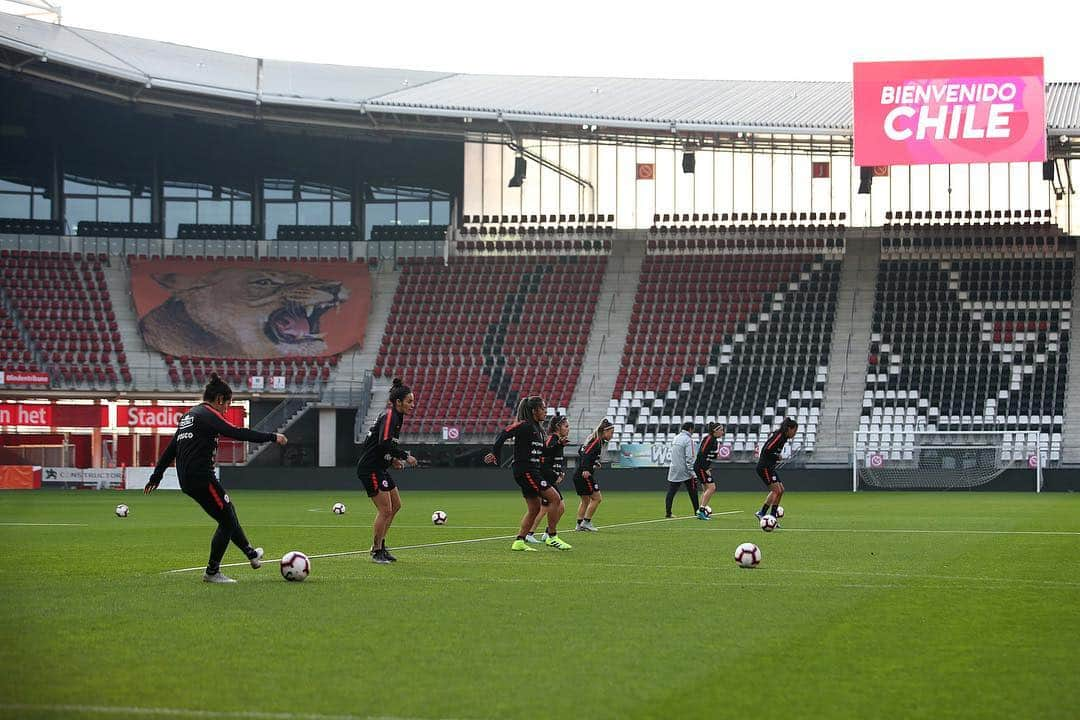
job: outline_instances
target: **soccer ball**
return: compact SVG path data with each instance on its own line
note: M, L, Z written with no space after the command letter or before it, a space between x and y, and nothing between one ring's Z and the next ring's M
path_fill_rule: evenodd
M446 524L447 520L447 515L444 511L438 510L433 513L431 517L433 524L438 525L442 525Z
M281 558L280 565L280 570L283 578L289 581L299 582L304 580L309 576L311 566L309 558L303 553L299 551L290 551Z
M766 515L761 518L760 523L761 529L766 532L771 532L777 527L777 519L772 515Z
M713 512L711 507L707 505L703 505L699 508L706 514L704 515L712 517L710 516L714 513Z
M334 504L332 508L332 513L340 515L346 513L346 506L342 503L339 502Z
M761 562L762 556L761 550L754 543L742 543L735 549L734 558L737 564L744 568L751 568L755 567Z
M777 506L775 514L775 516L778 520L784 517L784 508L781 506Z
M118 504L115 509L115 514L119 517L123 518L128 516L129 512L129 507L125 504Z

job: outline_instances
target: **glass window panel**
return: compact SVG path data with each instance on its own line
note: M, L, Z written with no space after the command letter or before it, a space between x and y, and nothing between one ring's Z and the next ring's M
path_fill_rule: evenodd
M373 187L372 190L375 198L381 200L391 200L396 199L397 196L395 188L385 188Z
M29 219L31 210L30 195L0 193L0 217L5 218Z
M0 179L0 191L30 192L30 186L13 181L12 180Z
M330 225L330 220L331 210L329 202L313 202L307 201L298 203L298 212L299 220L298 224L303 225Z
M196 222L196 205L194 202L180 201L167 201L165 204L165 229L166 237L175 238L178 232L178 225L182 223L187 224L192 224Z
M326 187L307 185L301 186L301 200L329 200L331 197L331 189Z
M165 197L195 197L197 192L195 187L187 184L171 183L166 182L163 189L163 193Z
M432 224L439 225L449 225L450 203L446 201L437 201L432 204Z
M282 224L293 225L296 221L296 205L291 203L265 203L265 237L268 239L277 239L277 227Z
M396 208L394 203L367 203L365 206L365 238L370 238L371 234L371 228L375 225L389 225L395 223L396 213Z
M398 204L398 219L400 224L407 225L430 224L430 204L427 202L402 202Z
M75 180L69 177L65 177L64 182L64 193L69 194L97 195L97 186L92 184Z
M333 218L331 222L335 225L348 225L352 223L351 210L352 212L352 206L351 202L334 201L332 209Z
M251 201L233 201L233 212L232 223L242 225L251 225Z
M131 212L130 201L125 198L101 198L98 202L98 220L109 222L127 222L131 220Z
M93 221L97 219L96 214L96 209L97 201L93 199L68 198L66 202L66 222L69 234L75 234L79 222L84 220Z
M151 202L149 198L145 197L141 198L134 198L132 201L132 222L150 223L151 219Z
M279 179L269 178L264 181L264 198L269 199L279 199L288 200L293 198L293 181L288 179Z
M102 196L125 197L131 197L132 194L131 189L125 186L116 186L103 182L98 185L98 194Z
M198 200L198 222L201 224L230 224L230 202L226 201L202 200Z
M33 217L36 219L50 219L51 215L52 201L42 195L38 194L33 196Z

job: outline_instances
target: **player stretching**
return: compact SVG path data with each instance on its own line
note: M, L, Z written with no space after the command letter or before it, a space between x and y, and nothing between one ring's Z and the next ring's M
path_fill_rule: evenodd
M573 547L557 536L557 524L564 511L562 499L542 471L542 457L545 437L541 424L546 414L546 404L538 395L521 399L517 409L517 420L498 434L491 451L483 458L486 464L497 464L502 445L510 438L515 439L513 468L514 478L519 487L528 507L522 518L519 533L510 548L515 551L536 551L526 543L525 538L533 526L541 507L541 498L549 500L546 544L561 550L567 550Z
M580 497L576 530L592 532L599 531L592 524L592 519L603 498L596 477L596 471L600 466L599 459L608 441L612 438L614 431L612 423L605 418L600 423L579 450L579 462L574 477L575 490Z
M361 446L361 453L357 468L357 477L364 483L366 491L378 511L373 524L373 541L370 553L373 562L381 564L396 562L396 558L387 550L385 539L394 518L401 508L401 501L398 489L388 470L391 466L395 468L414 467L417 459L397 445L404 416L411 413L415 405L415 398L410 388L403 385L401 378L393 378L387 410L377 418Z
M564 447L568 443L569 427L567 417L556 414L549 420L547 428L547 436L542 456L543 472L547 478L550 485L555 488L561 500L563 496L558 486L563 480L565 471L564 464ZM548 536L545 532L540 539L536 539L535 533L540 523L546 516L550 507L550 502L545 498L541 498L541 509L534 522L531 531L524 537L527 543L539 544L548 540Z
M782 423L780 429L771 434L760 453L756 471L758 475L769 489L769 493L760 511L754 513L759 519L768 514L776 517L777 508L784 492L784 486L775 473L775 468L780 459L783 448L789 439L794 437L799 426L795 419L788 417Z
M706 425L706 433L699 445L694 464L694 471L697 482L705 488L697 514L698 518L704 520L711 519L704 509L709 503L712 496L715 492L716 486L712 476L711 465L718 455L720 444L719 440L723 437L725 430L724 426L718 423L711 422Z
M149 494L158 488L167 467L175 460L181 490L196 501L219 525L212 538L209 558L203 580L212 583L233 583L237 581L220 573L220 564L230 540L244 553L253 568L259 569L264 550L252 547L239 523L235 509L228 495L213 473L219 434L237 440L259 443L273 441L285 446L287 440L284 434L260 432L234 426L224 418L232 399L232 389L213 373L203 392L203 402L181 416L174 437L163 453L144 488L144 493Z

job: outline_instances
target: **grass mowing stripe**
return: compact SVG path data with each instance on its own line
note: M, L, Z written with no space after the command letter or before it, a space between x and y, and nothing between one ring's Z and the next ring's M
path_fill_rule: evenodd
M88 524L80 523L41 523L19 522L0 522L0 526L31 527L88 527Z
M448 541L393 547L395 551L474 543L510 539L517 536L511 535ZM632 526L689 519L696 517L691 515L630 522L599 526L601 529ZM309 555L309 559L317 559L349 556L369 553L371 550L352 550L347 551ZM172 574L205 570L205 566L193 567L163 571L163 574ZM248 562L221 564L221 568L248 566ZM727 515L742 512L737 510L714 513L714 515Z
M55 713L60 714L74 713L171 717L206 718L229 718L259 720L422 720L415 718L404 718L388 716L362 716L333 714L250 711L219 711L194 709L142 707L81 705L68 704L56 705L7 704L0 704L0 710Z

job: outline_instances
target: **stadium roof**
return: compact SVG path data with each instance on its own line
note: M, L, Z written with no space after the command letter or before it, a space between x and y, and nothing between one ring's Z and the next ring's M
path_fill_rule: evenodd
M520 122L547 125L595 125L637 132L744 132L847 136L852 132L851 84L842 82L680 80L476 75L331 65L259 59L161 42L57 25L0 13L0 54L0 66L15 68L29 75L52 77L37 63L57 64L122 83L114 92L138 95L144 91L167 91L210 99L244 102L264 106L281 106L433 118ZM1051 135L1080 134L1080 82L1048 83L1047 123Z

